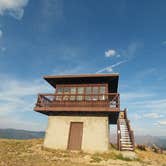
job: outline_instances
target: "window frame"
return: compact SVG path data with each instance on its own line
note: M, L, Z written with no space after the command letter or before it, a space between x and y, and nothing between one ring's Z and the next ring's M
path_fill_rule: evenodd
M64 90L64 88L73 88L71 87L76 88L75 94L73 93L71 93L71 89L70 90L68 94L68 95L72 95L72 94L76 95L73 100L71 100L69 97L68 101L98 101L104 100L107 98L99 99L101 98L100 95L101 94L102 96L102 93L100 93L100 87L105 87L105 93L108 93L108 84L106 83L98 84L94 84L90 83L92 84L58 84L56 85L56 89L55 94L59 95L58 94L58 89L61 88L63 89L61 94L64 95L65 95ZM79 87L83 87L83 93L80 94L83 94L82 99L83 100L77 100L78 95L79 97L78 89ZM89 94L90 98L90 100L89 100L85 98L89 96L87 95L86 97L86 87L90 87L91 89L91 93ZM94 87L98 87L97 94L97 95L94 94L93 96L93 89ZM61 101L67 101L65 100L61 99L63 100Z

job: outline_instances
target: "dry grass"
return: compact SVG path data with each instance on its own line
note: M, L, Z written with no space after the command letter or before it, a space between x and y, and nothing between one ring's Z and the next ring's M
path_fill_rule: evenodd
M108 165L121 166L133 166L133 165L137 166L150 165L165 166L166 160L166 154L158 154L153 152L149 150L145 151L142 151L137 149L136 152L138 159L131 159L123 156L121 153L114 149L111 149L108 153L98 154L100 153L93 154L89 154L81 152L74 152L55 150L43 149L42 146L43 140L39 139L25 140L16 140L0 139L0 166L91 166L89 165L97 166Z

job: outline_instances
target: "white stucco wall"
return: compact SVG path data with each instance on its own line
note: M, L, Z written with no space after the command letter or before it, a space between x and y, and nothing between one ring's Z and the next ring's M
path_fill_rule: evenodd
M67 149L69 132L70 128L70 122L83 122L83 129L82 146L82 150L86 152L101 152L106 151L108 150L109 140L109 132L108 117L106 116L99 117L91 116L49 116L48 119L48 129L47 127L44 143L44 147L56 149L60 149L65 150Z

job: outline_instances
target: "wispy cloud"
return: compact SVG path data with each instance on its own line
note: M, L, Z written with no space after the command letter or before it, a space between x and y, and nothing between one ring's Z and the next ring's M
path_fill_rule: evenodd
M166 45L166 41L163 41L162 44L165 45Z
M116 66L117 67L122 64L127 62L127 60L123 60L125 61L121 61L114 64L106 67L102 69L97 71L96 73L109 72L113 72L113 70Z
M16 111L23 111L32 110L36 99L36 95L41 92L43 92L50 91L51 87L51 86L45 84L45 83L38 80L23 81L21 80L14 79L8 76L4 75L0 75L0 80L3 80L3 84L0 84L0 114L8 114L9 112Z
M126 57L128 60L131 59L136 56L137 51L141 48L143 44L141 43L135 42L131 42L133 43L130 43L126 49L122 50L122 55Z
M23 17L24 13L24 7L28 4L28 0L0 0L0 15L8 14L17 19L21 19Z
M160 120L159 122L158 120L158 125L162 126L166 126L166 120Z
M150 68L140 71L136 74L136 78L137 80L141 80L147 77L152 76L157 76L158 72L157 74L157 69L155 68Z
M21 117L21 113L23 116L24 112L26 115L28 112L34 116L35 116L35 113L33 112L33 108L37 99L37 94L43 92L43 93L52 92L52 87L48 85L45 81L39 80L22 80L14 78L8 75L0 74L0 80L3 81L3 84L0 84L0 124L1 128L15 128L20 129L35 130L39 130L44 129L46 123L41 123L39 119L37 118L36 120L32 118L30 121L27 117Z
M158 113L153 113L155 112L151 113L147 113L143 115L144 118L155 119L161 118L164 117L164 116Z
M154 95L155 94L148 92L144 92L137 91L133 92L122 92L121 95L121 99L125 101L139 101L141 99L146 99L150 97L153 97Z
M0 28L0 39L3 35L3 32Z
M37 120L33 121L35 120L26 120L22 118L17 115L17 118L16 116L12 116L12 117L8 115L0 115L0 124L1 128L10 128L21 129L35 131L44 131L46 127L45 123L44 122L44 118L42 122L44 123L39 123L39 121Z
M121 65L121 64L126 63L126 62L131 60L135 55L138 49L140 48L141 44L136 42L134 42L130 44L129 45L126 49L123 50L123 48L120 52L120 54L118 53L117 52L115 49L110 49L106 51L105 52L105 57L114 57L114 56L118 58L121 58L122 60L112 65L106 67L97 71L96 73L108 72L112 72L114 71L113 68L114 68Z
M54 69L52 73L53 74L59 75L72 74L76 74L80 73L83 69L83 67L81 66L74 66L76 67L69 68L59 69L61 68L57 69Z

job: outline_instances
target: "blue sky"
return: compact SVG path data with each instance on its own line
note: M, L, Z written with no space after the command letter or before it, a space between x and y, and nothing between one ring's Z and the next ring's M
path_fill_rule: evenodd
M166 135L166 88L165 84L166 80L166 69L165 65L166 61L166 9L165 11L166 1L162 0L140 1L118 0L69 0L40 0L36 1L30 0L0 0L0 104L0 128L13 128L33 130L44 130L47 125L47 117L32 110L36 100L37 93L46 92L53 92L51 86L42 80L42 75L65 74L96 73L120 73L119 87L119 91L121 95L121 108L128 108L129 117L136 134Z

